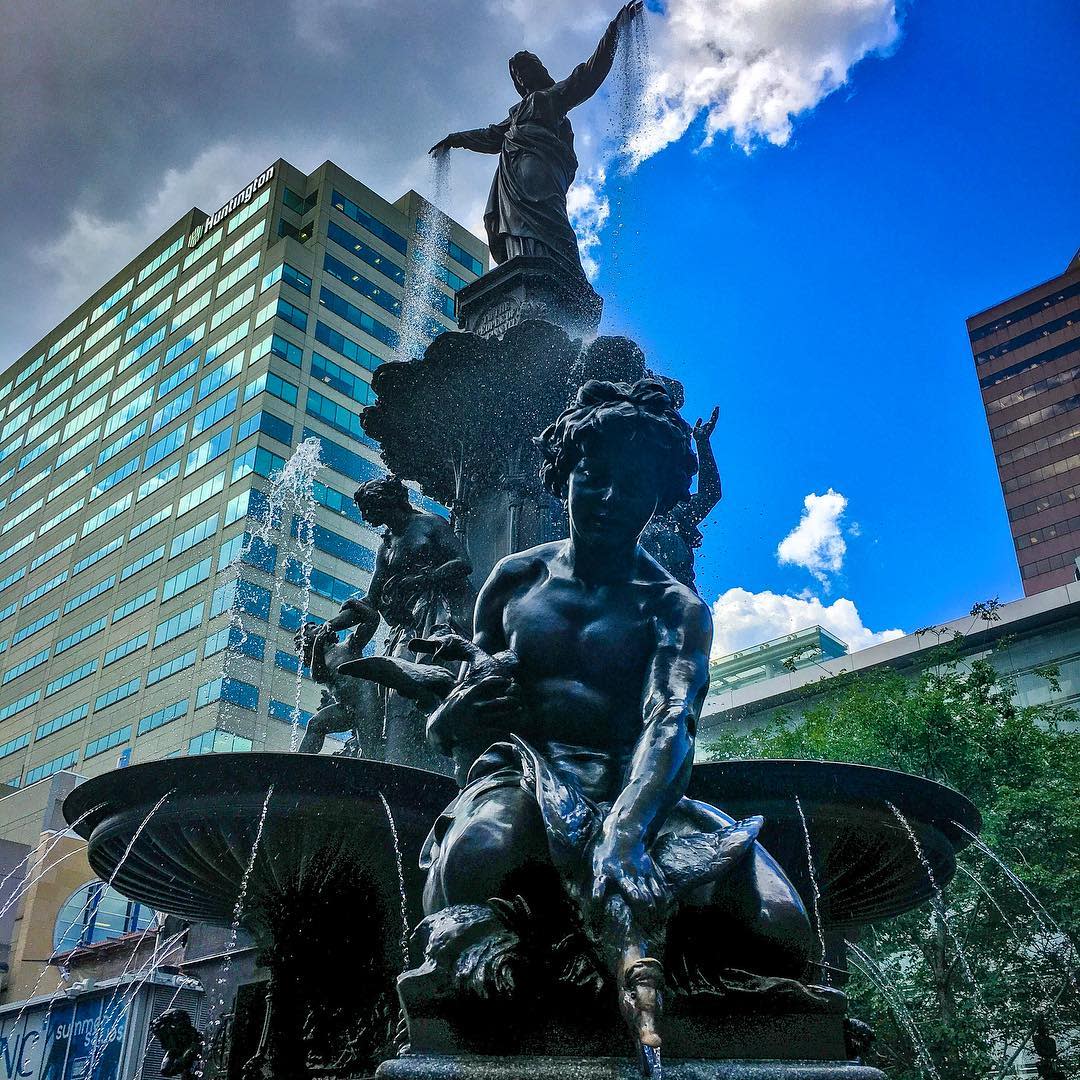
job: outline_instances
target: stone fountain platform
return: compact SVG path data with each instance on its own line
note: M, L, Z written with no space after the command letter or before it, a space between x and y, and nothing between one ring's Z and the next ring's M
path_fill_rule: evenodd
M539 1056L520 1056L483 1057L406 1055L380 1065L376 1075L381 1080L642 1080L641 1069L629 1059L609 1057ZM668 1080L885 1080L885 1074L875 1068L843 1061L805 1061L717 1060L664 1058L661 1075Z
M889 769L838 762L776 759L708 762L695 765L687 794L710 802L737 818L759 813L766 819L759 840L780 864L808 905L814 892L808 863L812 857L821 923L830 931L848 931L905 913L931 898L935 886L944 887L956 873L956 855L981 828L981 816L965 796L935 781Z

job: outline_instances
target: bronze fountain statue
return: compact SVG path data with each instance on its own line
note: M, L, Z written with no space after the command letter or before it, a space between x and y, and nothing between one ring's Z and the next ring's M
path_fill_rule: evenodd
M612 20L593 56L557 83L533 54L517 53L509 67L522 99L501 124L445 137L432 152L457 146L500 155L484 222L498 268L456 294L461 332L436 337L420 359L382 364L371 377L377 400L360 417L390 473L359 487L355 501L367 525L384 528L370 585L324 624L300 627L296 648L326 692L298 753L215 754L141 764L82 783L64 804L97 873L126 895L178 916L251 930L270 975L262 1041L250 1071L264 1080L371 1074L390 1080L619 1080L659 1074L661 1046L669 1080L884 1080L867 1062L873 1032L846 1019L844 993L819 983L846 934L916 907L955 873L955 853L979 827L978 813L962 796L936 783L880 769L807 761L694 763L696 724L709 687L710 608L696 591L693 563L703 521L722 497L711 441L719 410L691 427L680 414L682 387L651 372L639 347L624 337L595 337L601 303L583 276L565 199L577 167L568 112L595 93L611 70L620 37L644 11L634 0ZM319 754L326 733L352 730L361 758ZM453 510L453 523L412 505L404 479ZM176 1017L160 1029L189 1065ZM341 970L356 981L343 996L327 973ZM394 1034L394 976L406 1030ZM405 958L401 919L414 928ZM816 896L814 927L801 897ZM364 656L383 629L382 650Z
M564 79L556 83L536 54L521 50L509 60L510 75L522 101L512 106L506 119L486 127L452 133L435 144L429 152L435 156L456 147L499 156L499 165L491 187L484 217L489 249L495 262L502 263L516 256L548 255L583 277L576 236L568 219L566 197L577 171L573 129L567 113L596 94L612 68L620 33L643 11L643 0L630 0L610 23L591 57L579 65Z

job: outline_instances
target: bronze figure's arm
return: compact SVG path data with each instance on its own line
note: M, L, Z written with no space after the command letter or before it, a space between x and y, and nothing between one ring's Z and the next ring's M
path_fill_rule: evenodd
M563 80L555 85L549 92L556 96L564 113L592 97L607 78L613 64L620 32L629 25L633 18L640 17L643 11L643 0L631 0L623 6L607 28L592 56L586 61L580 64Z
M680 588L671 591L657 620L658 644L649 671L643 706L643 729L634 751L624 787L607 816L593 853L593 899L600 902L611 887L616 888L635 909L651 909L667 900L665 885L647 850L675 805L684 796L692 768L697 717L708 689L708 660L712 634L711 616L707 605Z
M700 524L722 499L722 487L718 468L711 444L711 436L716 426L720 408L716 406L707 421L698 420L694 426L692 434L696 446L699 464L698 487L696 492L689 501L690 516L695 525Z
M501 152L504 137L510 125L508 118L500 123L476 129L451 133L430 148L429 154L436 155L454 148L461 148L480 153L497 154Z
M512 678L493 674L476 680L471 671L454 689L428 720L426 731L428 741L435 750L445 756L453 756L460 745L483 741L480 733L497 738L512 729L512 722L522 708L516 685ZM520 580L520 574L504 568L505 564L499 564L481 590L476 602L474 642L483 652L492 656L508 648L502 620L505 604ZM457 762L467 768L469 762Z

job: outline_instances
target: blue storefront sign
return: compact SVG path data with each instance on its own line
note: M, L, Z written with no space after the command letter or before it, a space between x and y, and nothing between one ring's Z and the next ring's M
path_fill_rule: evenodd
M121 1070L128 1028L128 995L119 989L85 994L73 999L62 998L50 1003L40 1003L0 1017L0 1080L23 1078L38 1080L121 1080Z

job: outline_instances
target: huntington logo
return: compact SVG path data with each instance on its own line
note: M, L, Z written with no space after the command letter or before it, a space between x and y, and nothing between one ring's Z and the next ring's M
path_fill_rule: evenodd
M249 202L252 198L274 176L274 165L270 167L252 181L212 215L208 217L204 223L191 231L187 242L189 247L193 247L222 222L235 210Z

